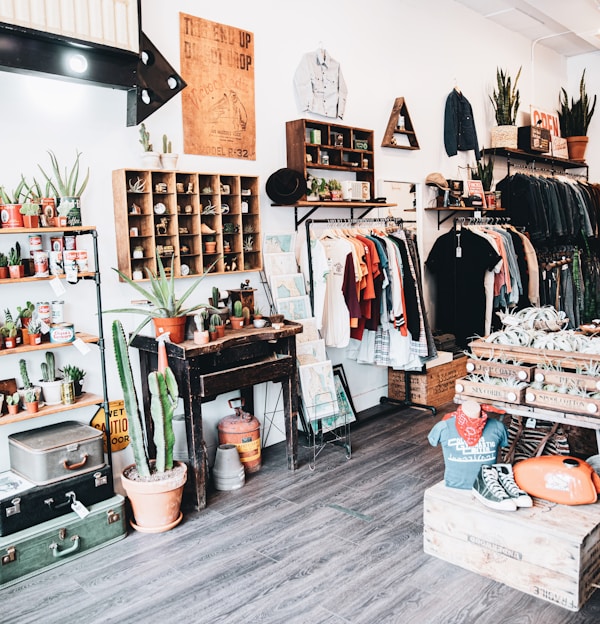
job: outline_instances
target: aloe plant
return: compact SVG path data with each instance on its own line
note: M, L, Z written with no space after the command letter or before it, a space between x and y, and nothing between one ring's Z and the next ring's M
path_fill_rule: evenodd
M21 180L12 192L9 192L4 186L0 186L0 203L7 204L20 204L24 196L23 191L27 189L25 180L22 177Z
M150 408L154 426L154 440L157 451L155 466L155 472L164 472L173 468L173 459L174 435L172 425L173 413L178 401L178 387L173 373L167 365L164 372L157 371L149 373L148 380L151 395ZM137 470L141 478L147 478L151 475L143 424L132 371L127 340L122 324L119 320L114 320L112 326L113 342L119 377L124 397L125 407L128 417L130 439Z
M497 90L494 88L493 96L489 96L494 107L496 120L499 126L508 125L515 125L517 112L520 104L520 94L517 85L522 69L521 66L513 83L510 76L507 71L497 68Z
M65 167L64 172L61 167L56 156L53 151L48 150L52 169L49 175L39 164L38 166L50 188L54 193L56 197L80 197L87 186L89 179L90 172L89 167L83 182L79 183L80 169L80 160L82 153L76 150L76 157L70 171Z
M579 99L575 100L571 97L570 105L568 96L564 86L561 90L559 101L560 108L557 112L559 117L559 121L562 137L587 136L589 125L595 110L597 95L595 95L591 104L587 93L585 82L585 70L584 68L579 86Z

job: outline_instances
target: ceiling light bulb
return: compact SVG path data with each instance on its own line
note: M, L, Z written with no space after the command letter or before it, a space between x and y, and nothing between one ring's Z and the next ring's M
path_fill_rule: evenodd
M73 72L81 74L85 72L88 68L88 64L87 60L83 55L79 54L74 54L69 57L69 66Z

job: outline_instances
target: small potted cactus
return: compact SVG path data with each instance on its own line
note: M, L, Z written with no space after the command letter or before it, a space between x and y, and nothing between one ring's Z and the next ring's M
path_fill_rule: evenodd
M241 301L239 299L233 303L233 310L232 315L230 318L231 325L233 329L242 329L244 325L243 306Z
M208 318L209 316L207 309L202 309L201 311L194 315L194 320L196 327L193 336L193 340L195 344L205 344L209 342Z
M39 412L39 400L38 396L33 388L25 390L24 399L25 405L27 412L31 414Z
M166 134L163 134L162 141L163 144L162 153L160 157L163 168L173 170L177 168L178 154L174 154L172 151L172 142L168 138Z
M20 407L20 396L18 392L15 392L6 396L6 401L8 412L8 414L13 415L18 414Z
M42 379L38 382L42 389L44 401L49 405L58 405L62 403L61 392L61 388L62 380L56 376L55 358L53 351L46 351L45 360L41 365L42 375Z
M161 158L159 152L154 151L152 142L151 144L150 134L144 123L141 123L139 130L140 137L139 141L143 149L142 158L143 166L150 169L157 169L161 167Z

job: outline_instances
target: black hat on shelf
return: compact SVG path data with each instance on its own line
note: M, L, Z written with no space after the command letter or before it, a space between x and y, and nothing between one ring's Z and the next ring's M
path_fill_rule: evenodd
M266 192L270 199L276 204L289 205L295 203L306 194L307 186L306 181L302 173L289 168L281 168L272 174L268 179L266 183Z

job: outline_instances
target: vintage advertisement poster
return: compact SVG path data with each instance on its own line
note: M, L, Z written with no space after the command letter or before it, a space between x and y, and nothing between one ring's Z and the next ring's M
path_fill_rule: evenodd
M252 160L256 160L256 136L254 78L254 34L248 31L182 13L180 17L181 73L188 86L182 93L184 140L184 153Z

